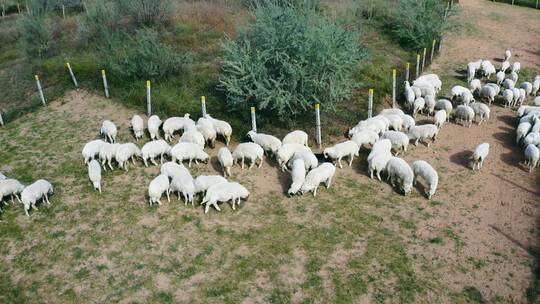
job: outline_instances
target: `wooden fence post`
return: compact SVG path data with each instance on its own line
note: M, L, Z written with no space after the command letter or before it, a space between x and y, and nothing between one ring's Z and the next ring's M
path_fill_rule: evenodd
M40 99L43 105L46 106L46 102L44 96L41 84L38 75L35 75L35 79L39 94L40 98Z

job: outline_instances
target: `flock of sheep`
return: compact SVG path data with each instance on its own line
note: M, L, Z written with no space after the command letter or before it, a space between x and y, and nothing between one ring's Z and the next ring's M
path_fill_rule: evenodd
M518 106L517 144L523 146L526 162L531 171L538 165L540 156L540 96L535 98L532 106L522 105L529 95L536 95L540 87L540 74L531 82L522 82L519 88L515 86L520 68L519 62L509 63L511 52L507 50L499 73L488 59L469 63L467 67L470 88L455 85L451 90L449 99L436 99L437 93L441 90L442 82L436 74L422 75L410 84L405 82L404 96L410 115L399 109L384 109L378 115L361 121L348 131L348 139L324 150L324 158L333 162L321 162L308 146L308 135L299 129L289 133L281 140L274 136L253 131L248 132L247 136L252 142L239 143L232 152L228 148L233 130L228 122L205 115L194 122L187 113L182 117L170 117L163 122L155 114L147 120L147 129L151 140L141 148L133 143L116 143L118 129L110 119L103 121L100 132L104 140L96 139L85 144L82 153L93 187L101 193L102 170L114 169L114 162L127 172L130 160L134 165L139 157L145 165L157 165L157 157L161 165L160 174L151 181L148 187L149 203L161 205L161 198L164 194L170 203L170 192L175 193L187 203L194 205L195 195L202 194L201 205L205 205L205 214L211 206L220 211L219 202L230 202L232 209L249 197L250 192L239 183L226 180L231 176L231 167L238 163L243 170L247 161L250 169L255 165L262 166L265 154L275 159L282 171L290 171L292 182L287 192L289 196L311 192L316 196L318 187L323 183L328 188L336 171L336 165L342 168L342 158L348 158L349 167L362 147L371 149L367 158L369 175L373 179L375 175L381 181L381 173L385 173L392 186L397 188L404 194L411 192L414 184L420 177L427 185L426 195L429 200L436 193L439 177L437 171L425 160L417 160L411 166L398 155L406 152L410 141L415 145L423 141L427 147L435 140L440 129L452 116L456 122L470 127L475 120L479 125L490 116L490 105L500 99L504 106ZM15 197L22 202L26 215L31 208L37 209L36 202L41 199L49 204L48 196L53 193L53 186L44 179L25 187L15 179L8 179L0 173L0 198ZM226 145L218 150L217 156L224 175L203 175L193 178L188 168L194 163L208 162L211 156L204 150L207 145L213 146L218 136L222 136ZM483 143L477 146L470 159L473 170L480 169L489 152L489 143ZM130 121L130 128L137 142L145 137L144 119L135 114ZM415 117L419 112L433 115L433 124L416 125ZM496 83L483 84L476 76L484 76L488 79L496 73ZM180 138L174 146L169 145L180 132ZM164 163L164 157L169 157L170 161Z

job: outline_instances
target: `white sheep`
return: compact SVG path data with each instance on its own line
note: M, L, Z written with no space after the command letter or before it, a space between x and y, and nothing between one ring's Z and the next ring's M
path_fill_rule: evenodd
M342 168L341 158L349 156L349 166L351 166L354 158L354 156L359 156L359 147L357 143L351 140L343 142L337 144L332 147L327 147L329 148L324 149L323 153L325 158L329 158L337 162L340 168ZM392 132L397 132L396 130Z
M504 61L509 61L509 60L511 56L511 51L508 49L505 50Z
M436 110L445 110L447 115L447 121L449 121L450 116L452 113L453 107L452 102L446 99L439 99L435 107Z
M159 127L161 126L162 122L160 118L156 115L152 115L148 120L148 124L147 122L148 127L148 131L152 140L155 140L160 139L159 132Z
M408 107L412 107L413 104L416 97L415 94L408 81L405 81L404 84L405 84L404 93L406 103Z
M209 142L210 143L210 147L214 147L215 141L217 137L217 132L211 119L202 117L197 121L197 130L203 135L205 142Z
M93 160L89 162L88 167L88 174L89 178L93 185L94 189L98 190L100 194L101 192L101 167L99 163L95 160Z
M3 197L10 196L11 198L12 203L13 201L13 197L15 197L19 202L21 201L18 195L23 191L25 187L18 181L14 179L4 179L0 180L0 202L5 198Z
M161 174L165 174L166 175L170 178L174 178L174 176L182 174L190 174L189 169L185 168L183 164L179 164L175 162L169 161L171 162L167 162L161 166L160 171Z
M186 130L188 125L191 126L195 126L195 122L190 118L190 114L186 113L183 117L171 117L165 120L162 127L164 132L165 140L170 141L173 137L174 139L174 133L177 131L182 130Z
M426 74L418 77L415 81L415 82L426 83L430 84L432 86L437 90L435 91L440 91L442 87L442 83L438 75L434 74Z
M370 130L378 134L381 134L389 129L389 121L383 116L376 116L371 118L361 121L355 126L348 131L348 137L350 138L355 133L359 132L363 130Z
M459 105L456 109L454 113L454 117L457 124L458 123L466 122L469 128L471 126L474 119L475 114L473 109L470 106L466 105Z
M502 62L500 72L501 72L505 73L510 67L510 62L505 60L505 61Z
M223 175L226 177L231 175L231 167L233 166L234 160L232 155L229 149L225 147L223 147L219 149L218 154L218 159L220 164L223 171Z
M525 89L521 88L519 90L520 93L517 101L517 103L520 107L521 106L525 100L526 98L526 94L527 96Z
M182 135L179 140L179 142L190 143L196 144L202 148L203 150L205 146L205 138L202 133L195 129L190 129L185 131Z
M532 127L532 124L529 122L521 122L516 129L516 144L519 144L522 139L528 134Z
M421 97L422 97L422 92L420 88L415 86L411 86L411 88L413 91L415 95L415 99Z
M131 120L130 123L130 129L132 130L136 140L138 141L139 139L143 138L144 134L144 122L141 116L137 115L134 115Z
M491 75L496 73L496 70L494 65L488 60L483 60L481 64L481 68L483 72L484 76L485 76L489 79Z
M196 165L200 161L206 163L209 161L209 156L199 145L191 143L180 142L171 148L170 153L172 161L181 163L185 160L188 160L188 167L191 167L191 163L194 161Z
M367 159L368 162L374 157L378 154L383 153L391 153L392 145L391 141L388 139L380 139L380 140L376 142L373 146L371 151L368 156Z
M118 149L121 145L117 143L104 143L101 147L98 154L101 162L102 167L103 165L104 170L106 170L106 165L108 165L111 170L113 170L112 161L114 158L115 160L116 153Z
M511 72L508 77L508 79L512 80L514 83L515 84L516 84L519 78L518 74L515 72Z
M137 157L141 157L141 150L133 143L124 143L126 144L121 144L117 149L115 154L115 158L118 163L120 168L122 168L126 171L128 171L128 165L130 158L132 162L135 166L135 158Z
M471 102L471 98L469 97L473 95L472 93L469 89L462 86L457 85L453 87L452 87L450 96L451 100L455 99L463 103Z
M532 144L528 144L530 145L527 145L524 151L525 158L526 162L526 164L529 168L529 172L533 172L534 168L538 166L540 157L540 151L538 147Z
M147 168L148 166L148 159L155 165L159 165L155 161L154 157L160 156L160 163L163 164L163 155L169 155L171 148L165 140L157 140L146 143L142 148L141 151L142 158L144 163Z
M313 196L316 196L319 185L324 182L327 188L329 188L331 184L331 181L336 171L336 167L331 163L326 162L321 164L316 168L310 171L307 175L304 182L300 188L300 192L302 195L308 192L313 192Z
M439 130L436 125L432 124L424 124L426 125L422 125L416 126L410 129L407 135L409 139L414 141L414 144L416 147L419 141L424 141L428 147L430 146L430 142L427 140L435 141L438 134Z
M477 166L478 170L483 166L483 162L487 157L489 153L490 146L489 143L482 143L476 147L474 152L472 156L470 158L472 164L472 168L474 171Z
M436 105L435 96L431 95L427 95L424 97L425 103L425 108L427 111L428 115L432 115L434 111L435 103Z
M190 173L186 174L184 173L179 174L175 175L170 183L169 187L169 191L173 193L176 192L179 200L180 200L180 194L182 194L186 206L189 201L193 207L194 203L195 187L193 178Z
M434 116L434 123L439 129L443 126L447 119L447 115L448 116L445 110L440 110L436 112Z
M302 158L298 158L293 161L292 168L292 174L291 172L292 179L292 183L290 187L287 192L289 196L291 196L295 194L299 191L305 180L306 174L306 170L304 161Z
M513 90L509 89L504 89L502 97L503 95L504 106L507 107L511 107L513 103Z
M319 164L318 160L314 153L310 151L304 150L300 151L295 152L288 162L288 164L292 169L292 165L296 159L302 159L304 163L305 167L305 170L308 171L312 169L317 167Z
M511 79L507 78L503 81L502 86L506 89L513 89L515 86L515 82Z
M476 102L472 104L471 105L472 110L473 109L475 113L475 117L477 120L479 125L484 121L489 119L490 117L490 108L485 104L480 102Z
M527 95L531 95L533 88L533 87L532 83L528 82L523 82L520 84L520 88L525 90L526 94Z
M540 77L537 76L537 78L535 78L532 84L532 88L531 95L536 96L536 95L540 89Z
M384 115L382 116L389 115L395 115L402 116L406 114L403 111L403 110L396 108L388 108L381 110L379 113L379 115Z
M351 139L353 141L361 148L362 146L366 147L367 146L371 146L379 139L379 135L376 133L370 130L364 130L353 134L353 135Z
M495 95L498 95L499 94L501 89L500 86L494 83L488 83L484 86L489 86L493 88L495 91Z
M538 97L534 97L536 98L534 99L532 104L535 106L540 106L540 96L536 96Z
M501 85L504 80L506 76L505 72L501 71L499 71L498 73L497 71L496 78L496 83L497 85Z
M170 204L170 189L169 191L170 186L169 177L163 174L160 174L150 182L148 189L149 200L149 204L152 205L156 203L161 206L161 202L160 199L164 192L167 196L167 200Z
M274 156L282 145L281 140L274 136L253 131L249 131L247 134L248 139L249 138L255 143L261 146L265 151L270 151Z
M540 133L538 132L531 132L528 134L523 138L522 145L524 147L528 146L529 144L540 145Z
M111 143L114 143L117 135L117 128L115 124L111 121L109 120L105 120L102 124L101 131L100 129L100 134L107 140Z
M228 122L221 120L213 118L208 114L205 116L212 122L213 126L216 131L217 135L220 135L224 137L226 145L228 146L229 145L232 134L232 128L230 124Z
M257 161L259 161L258 169L262 166L264 156L264 152L263 148L259 145L255 143L251 142L245 142L247 143L242 143L238 145L235 149L232 154L233 159L233 163L237 163L241 159L241 168L244 169L245 158L246 159L250 160L250 165L248 169L250 169L254 166Z
M391 157L388 161L385 169L387 173L387 178L390 182L393 187L399 186L400 190L402 190L404 195L408 195L407 194L412 191L414 175L413 171L406 161L400 158L396 157Z
M480 90L482 86L481 81L478 79L474 79L470 81L469 86L470 91L474 93Z
M511 71L514 73L519 73L521 67L520 62L515 62L512 64Z
M82 153L84 159L84 163L87 164L90 159L92 159L98 154L101 147L101 146L106 143L100 139L99 139L88 142L83 148Z
M480 95L483 98L487 99L487 100L490 106L493 101L494 101L495 97L497 94L495 89L491 86L486 85L481 88Z
M195 191L195 193L202 193L204 194L207 190L209 188L213 185L221 184L223 183L227 183L227 180L223 177L219 175L201 175L194 179Z
M476 71L477 69L474 64L473 66L470 62L467 66L467 81L469 82L473 80L476 74Z
M415 100L413 104L412 115L415 118L418 112L423 112L423 110L425 106L425 99L421 97Z
M523 105L525 106L520 106L520 108L518 108L517 113L518 116L521 117L530 113L539 113L540 115L540 106L529 106Z
M373 175L375 172L377 177L380 181L381 180L380 173L384 171L385 171L387 162L393 157L391 153L388 151L380 151L382 152L377 152L374 154L372 156L368 161L368 171L370 175L370 178L373 179Z
M400 152L405 153L407 150L409 142L409 138L405 133L397 131L386 131L381 137L381 139L388 139L390 140L392 144L392 148L396 151L397 156ZM409 133L411 129L417 128L417 126L416 126L409 128Z
M280 148L277 153L277 157L276 157L278 164L282 169L282 171L284 171L288 162L293 155L297 152L303 151L307 151L311 152L311 149L301 144L295 143L290 143L288 144L283 144Z
M512 106L520 105L519 104L519 102L521 98L521 92L519 88L514 87L512 90L513 94L513 99Z
M422 84L413 85L412 87L414 91L414 88L418 88L420 91L421 97L425 97L427 95L436 95L437 91L436 90L431 84L425 83L420 83Z
M205 214L209 211L209 207L213 205L216 210L221 211L218 205L218 202L224 202L231 201L231 205L233 210L235 210L235 204L240 204L241 199L247 199L250 194L246 188L240 184L235 182L227 182L225 183L211 186L207 191L200 205L205 205Z
M29 216L28 211L32 208L38 210L36 206L37 201L41 199L49 205L50 203L48 196L53 194L54 190L52 185L47 181L42 179L36 181L32 184L24 188L24 189L21 193L21 201L24 206L25 215Z
M407 131L411 128L409 127L415 126L416 123L414 118L412 116L404 114L404 115L400 116L402 117L403 124L402 122L402 131Z
M285 135L285 136L282 141L282 145L294 143L300 144L306 146L308 146L308 136L306 132L299 130L295 130Z
M395 114L378 114L380 115L387 119L389 121L389 125L392 129L397 131L401 131L403 123L403 119L402 119L401 115Z
M4 174L0 173L0 180L2 180L6 179L6 176Z
M435 193L437 189L438 183L438 179L439 179L437 171L427 162L422 160L418 160L413 163L413 172L414 174L413 185L417 183L418 177L422 177L427 184L429 188L427 192L427 198L430 199Z

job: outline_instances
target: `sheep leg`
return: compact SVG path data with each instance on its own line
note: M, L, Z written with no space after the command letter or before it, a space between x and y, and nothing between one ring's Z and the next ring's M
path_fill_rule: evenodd
M313 196L315 197L317 192L318 185L317 185L314 190L313 192Z
M192 160L190 157L188 165L189 169L191 166Z
M148 167L147 159L143 158L143 160L145 167Z
M168 190L166 190L166 194L168 202L170 203L170 191Z
M229 146L230 140L230 136L226 136L226 146Z
M378 170L376 175L377 175L378 180L381 181L380 172L382 170Z
M25 205L24 209L26 216L30 217L29 216L28 209Z
M227 167L227 172L229 177L230 176L232 175L230 169L231 171L231 167Z
M263 163L263 157L265 156L261 156L260 161L258 167L259 168L261 168Z
M51 205L51 204L48 198L48 194L46 193L45 192L44 196L47 204L50 205Z
M248 169L249 170L253 167L256 161L256 159L251 159L250 161L250 165Z
M150 159L153 164L157 166L158 165L156 161L155 162L154 158L152 158Z
M218 201L212 203L212 204L215 208L217 211L221 211L221 210L218 205L217 202Z
M332 177L329 177L326 182L326 188L328 189L330 187L332 179Z
M242 157L241 168L243 171L245 162L244 160L244 157Z
M32 209L39 210L36 206L36 202L33 202L31 205Z
M373 179L373 171L374 170L370 169L369 168L370 178Z
M340 168L342 168L341 157L339 157L337 161L339 165Z
M131 157L132 163L134 166L135 164L135 156L133 156Z
M415 147L416 146L418 145L419 139L416 139L414 143Z
M108 159L107 162L108 166L112 169L110 170L113 170L112 163L112 159Z
M163 164L163 154L160 154L160 164Z
M349 166L352 166L353 158L354 160L354 155L352 154L350 155Z

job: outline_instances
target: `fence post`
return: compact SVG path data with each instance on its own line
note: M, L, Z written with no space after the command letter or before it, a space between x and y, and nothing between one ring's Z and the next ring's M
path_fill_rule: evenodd
M434 55L435 47L436 43L436 39L433 39L432 44L430 59L430 64L433 63Z
M151 103L151 84L150 80L147 80L146 82L146 86L147 104L147 116L150 117L152 112Z
M426 55L427 48L424 48L423 50L422 65L421 71L424 72L425 63Z
M414 78L418 78L420 75L420 55L421 54L417 53L416 58L416 77Z
M535 8L538 9L539 0L536 0L536 4Z
M408 61L406 64L405 79L407 81L409 81L410 68L410 64Z
M440 54L443 42L443 37L442 35L439 39L438 47L438 51L437 49L438 54Z
M368 94L368 118L371 118L373 113L373 89L369 89Z
M2 115L2 111L0 109L0 125L3 126L4 124L4 123Z
M72 69L69 62L67 62L66 65L68 69L70 75L74 85L75 85L76 89L78 89L78 84Z
M2 17L5 17L6 13L5 15L5 5L6 4L2 3Z
M38 75L35 75L36 84L38 89L39 95L42 103L45 107L46 104L42 88Z
M18 2L17 5L18 14L21 14L20 5Z
M65 6L66 5L62 4L62 11L63 19L67 18L66 17L65 10Z
M255 107L251 107L251 119L252 127L252 131L257 132L256 120L256 116Z
M205 96L201 96L201 102L202 116L205 117L206 117L207 113L206 109Z
M396 96L396 73L397 75L396 69L392 69L392 107L395 108L397 107Z
M315 107L316 125L316 139L319 150L322 146L321 131L320 112L320 104L316 102Z
M109 93L108 84L107 82L106 73L104 69L101 70L101 71L103 83L105 96L107 98L109 98Z

